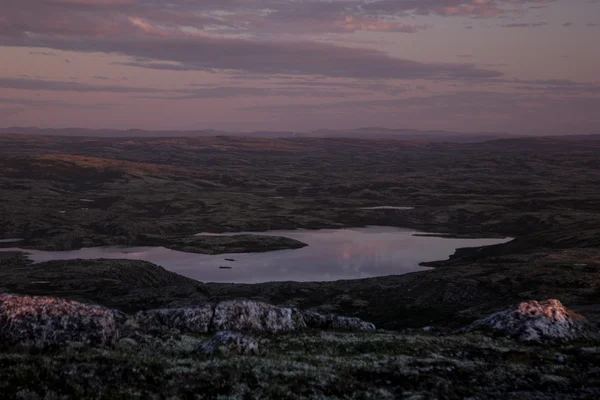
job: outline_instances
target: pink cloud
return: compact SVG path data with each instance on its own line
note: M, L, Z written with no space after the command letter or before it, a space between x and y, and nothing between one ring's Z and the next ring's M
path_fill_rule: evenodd
M21 0L3 5L3 14L0 18L0 34L9 35L15 32L36 32L41 33L106 37L112 35L126 35L141 31L152 34L169 29L183 29L189 26L204 31L208 26L211 32L239 34L250 36L295 33L312 34L326 32L348 33L359 31L414 33L427 27L421 24L407 23L404 19L413 15L424 15L435 14L450 17L469 17L490 18L517 11L506 9L506 5L546 4L557 0L387 0L309 1L285 2L277 0L208 0L197 1L181 0L164 1L117 0ZM528 9L524 8L518 12L526 13Z
M294 122L317 125L331 119L332 112L350 125L371 121L393 124L419 120L424 128L430 123L451 126L484 126L502 118L516 125L533 126L537 119L558 122L563 108L582 120L598 121L593 111L600 93L597 86L549 78L574 77L575 64L563 73L559 70L567 62L551 55L556 65L531 69L541 81L511 80L495 69L501 66L517 76L538 65L522 56L520 47L489 52L478 38L457 41L451 48L435 53L448 43L445 36L437 43L432 35L446 35L450 28L478 28L471 33L461 30L456 37L475 35L489 27L503 26L510 28L543 26L534 10L552 4L555 0L192 0L4 0L0 14L0 43L5 55L15 55L11 66L14 76L0 76L0 89L9 94L0 99L0 114L16 119L20 115L57 121L89 117L103 124L111 116L133 125L145 122L142 113L150 114L153 122L166 124L174 120L198 121L228 119L235 112L232 123L247 118L261 124L279 119L283 128ZM54 71L41 71L27 65L29 77L21 77L19 69L30 60L55 67ZM70 112L80 101L99 105L80 109L86 117ZM101 53L105 58L95 64L99 58L60 52ZM452 62L413 61L403 49L424 60L445 59ZM580 26L597 23L593 19L581 21L574 14L569 17ZM112 104L118 97L123 106L105 110L100 104ZM424 32L440 20L455 22ZM399 35L359 34L355 32L391 32ZM131 84L122 87L121 75L129 75ZM501 35L497 29L489 29L485 34ZM69 75L78 74L78 80L69 81ZM75 71L85 65L89 73ZM53 116L59 108L63 119ZM74 62L69 66L62 61L67 58ZM561 27L557 22L548 31ZM578 55L573 47L572 60Z
M344 20L335 22L333 23L333 27L339 27L341 30L349 32L361 31L382 32L392 32L415 33L428 27L425 25L406 24L390 21L386 21L382 19L367 17L356 18L348 15Z

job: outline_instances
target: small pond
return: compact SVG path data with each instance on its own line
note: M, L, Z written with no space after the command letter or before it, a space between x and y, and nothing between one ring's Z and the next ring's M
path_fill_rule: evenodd
M283 250L264 253L247 253L208 255L181 252L159 247L123 247L119 246L88 248L73 251L51 252L26 250L34 262L67 259L94 259L98 258L146 260L162 266L168 270L200 281L212 282L253 283L272 281L327 281L403 274L428 269L417 265L421 262L447 259L457 248L483 246L507 242L511 239L452 239L436 237L413 236L420 233L414 230L389 227L364 227L366 228L310 230L270 231L260 235L285 236L308 244L308 247L294 250Z
M22 241L24 239L18 238L11 238L7 239L0 239L0 244L3 243L14 243Z

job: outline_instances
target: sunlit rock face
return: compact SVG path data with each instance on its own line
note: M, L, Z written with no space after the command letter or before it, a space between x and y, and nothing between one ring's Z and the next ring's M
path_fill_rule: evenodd
M78 343L86 346L101 347L114 344L119 335L117 327L118 312L104 308L61 299L45 297L35 297L0 294L0 342L4 345L12 345L42 349L47 348L61 347L71 344Z
M361 331L366 332L375 331L376 329L374 324L363 321L358 318L345 317L332 315L325 315L312 312L304 312L303 315L305 319L306 323L309 328L322 329L330 329L348 331Z
M161 309L140 312L136 314L136 321L141 325L147 328L167 327L178 329L183 332L194 333L205 333L209 332L210 325L214 311L214 304L207 304L202 306L185 308Z
M219 332L209 341L199 348L202 353L209 354L229 353L243 355L259 355L259 349L260 350L258 342L252 337L237 332L223 331L224 332Z
M513 308L493 314L472 324L466 331L489 329L508 335L524 342L546 343L570 341L598 337L597 333L591 324L582 316L565 307L559 300L550 299L542 302L534 301L523 302Z

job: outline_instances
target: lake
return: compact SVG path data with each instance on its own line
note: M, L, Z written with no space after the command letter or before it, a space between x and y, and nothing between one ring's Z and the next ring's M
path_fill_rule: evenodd
M125 247L119 246L88 248L72 251L52 252L25 250L34 262L54 260L107 258L112 259L132 259L149 261L181 275L205 282L255 283L273 281L328 281L402 274L429 269L417 265L421 262L447 259L457 248L482 246L503 243L511 239L455 239L415 236L420 233L414 230L389 227L366 227L347 229L302 230L272 231L258 234L262 235L283 236L298 240L310 245L301 249L276 251L264 253L244 253L213 255L194 254L170 250L162 247Z

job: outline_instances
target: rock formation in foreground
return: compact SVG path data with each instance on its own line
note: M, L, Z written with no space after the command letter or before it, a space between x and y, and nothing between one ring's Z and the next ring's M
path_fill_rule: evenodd
M136 320L140 325L148 327L158 327L175 328L183 332L192 333L202 333L224 331L234 331L250 333L276 333L300 331L307 328L340 330L349 331L375 331L375 325L356 318L343 317L331 315L324 315L312 312L302 312L294 308L279 307L260 302L239 300L221 302L215 305L203 305L198 307L150 310L137 313Z
M4 345L17 345L34 348L61 347L76 343L87 346L96 347L101 347L113 344L118 338L117 317L119 313L102 307L89 305L57 298L18 296L6 294L0 294L0 342Z
M195 307L158 309L138 312L135 316L136 321L141 325L149 329L164 327L174 328L186 333L205 333L209 332L212 319L214 312L214 305L209 304Z
M278 307L269 304L251 301L233 301L219 302L215 308L211 327L213 331L232 330L250 332L264 332L273 333L297 331L306 327L303 317L297 309Z
M527 342L543 343L564 342L576 340L594 338L598 336L592 325L582 316L567 308L559 300L552 299L544 301L531 301L523 302L514 307L493 314L477 321L463 331L484 330L492 330L512 337L520 341Z
M205 353L212 353L218 347L233 348L239 355L258 352L258 346L252 337L241 334L265 334L300 332L309 329L326 329L355 332L375 332L375 325L356 318L329 315L283 307L253 301L237 300L186 308L162 309L140 312L133 316L127 316L115 310L56 298L21 296L2 294L0 298L0 344L7 346L20 346L40 349L76 345L95 347L112 346L121 338L148 343L155 337L173 338L183 334L197 334L214 333L218 334L206 345ZM529 301L479 320L459 332L491 330L524 342L553 343L598 338L597 329L582 316L566 308L557 300Z
M306 324L309 328L322 329L329 329L349 331L363 331L367 332L376 330L375 325L361 320L358 318L347 317L331 315L325 315L313 312L303 312L302 314L306 322Z
M164 336L169 333L178 333L197 334L225 332L237 332L254 334L271 333L285 333L301 331L307 328L344 330L349 331L375 331L374 325L355 318L329 316L308 312L304 313L294 308L279 307L260 302L237 300L186 308L160 309L140 312L130 317L117 311L98 306L84 304L73 301L47 297L34 297L4 294L0 296L0 344L37 348L63 347L74 344L92 347L102 347L114 344L121 338L146 341L153 336ZM231 333L224 336L217 336L214 340L232 343L237 347L245 348L249 346L239 344L238 336Z

